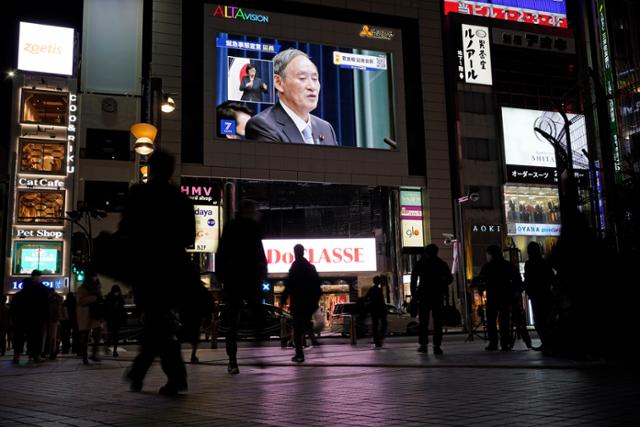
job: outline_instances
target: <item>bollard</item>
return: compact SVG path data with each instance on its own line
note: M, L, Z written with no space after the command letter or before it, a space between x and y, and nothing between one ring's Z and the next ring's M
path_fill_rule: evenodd
M211 344L210 348L212 349L216 349L218 348L218 344L217 340L218 336L218 317L216 313L215 314L215 310L211 317Z
M280 315L280 332L281 348L287 348L289 337L289 336L286 323L286 319L284 315Z
M356 345L357 343L357 317L351 314L350 319L350 344L352 345Z

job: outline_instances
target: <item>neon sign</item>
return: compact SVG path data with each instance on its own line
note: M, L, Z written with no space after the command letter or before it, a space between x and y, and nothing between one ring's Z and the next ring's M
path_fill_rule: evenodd
M510 21L527 23L546 26L567 28L568 24L566 16L566 6L564 0L444 0L444 14L457 13L484 17Z
M269 16L258 14L246 12L240 7L223 5L218 5L214 9L212 6L210 13L211 16L229 19L236 19L245 21L249 21L263 23L269 23Z
M74 149L76 137L77 109L77 94L70 94L69 101L69 123L67 131L68 150L67 165L67 173L71 174L75 172L75 156Z

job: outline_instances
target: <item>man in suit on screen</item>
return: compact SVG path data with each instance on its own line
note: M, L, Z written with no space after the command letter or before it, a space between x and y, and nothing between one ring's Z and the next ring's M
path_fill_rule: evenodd
M278 93L279 99L277 103L258 114L248 121L246 127L246 135L247 139L277 142L315 144L320 145L338 145L335 132L330 123L309 113L316 109L319 97L320 85L317 67L304 52L294 49L288 49L277 54L273 59L274 69L274 86Z

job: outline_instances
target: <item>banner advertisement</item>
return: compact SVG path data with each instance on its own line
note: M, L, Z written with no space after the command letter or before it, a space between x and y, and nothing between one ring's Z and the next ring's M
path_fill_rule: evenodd
M377 262L376 243L375 238L348 238L344 239L263 239L263 245L267 259L269 273L288 273L294 258L294 246L301 243L305 249L305 256L316 268L319 273L328 272L358 272L377 271Z
M192 252L201 252L212 253L217 251L219 240L219 235L220 229L219 225L220 219L220 209L218 206L200 205L196 205L194 211L196 222L196 236L194 248L187 251Z
M421 248L425 246L424 232L423 217L422 194L420 189L400 189L400 224L403 248Z
M464 57L465 81L467 83L487 85L492 86L492 76L490 46L489 31L488 27L466 25L462 24L462 30L463 44L462 48Z

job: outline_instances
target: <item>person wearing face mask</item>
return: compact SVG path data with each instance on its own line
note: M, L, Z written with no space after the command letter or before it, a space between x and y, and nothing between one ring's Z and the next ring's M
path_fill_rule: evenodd
M277 103L256 115L246 123L246 135L247 139L276 142L313 144L322 145L337 145L336 133L330 123L310 113L317 108L320 90L320 85L318 69L305 53L296 49L287 49L277 54L273 59L274 69L274 86L280 99Z
M496 322L499 317L500 333L500 346L502 351L509 351L511 347L510 311L514 287L518 287L521 282L520 273L512 263L504 259L501 248L495 245L487 247L487 262L482 268L480 274L474 281L481 292L486 291L486 318L489 344L486 348L487 351L494 351L498 349L498 331Z

